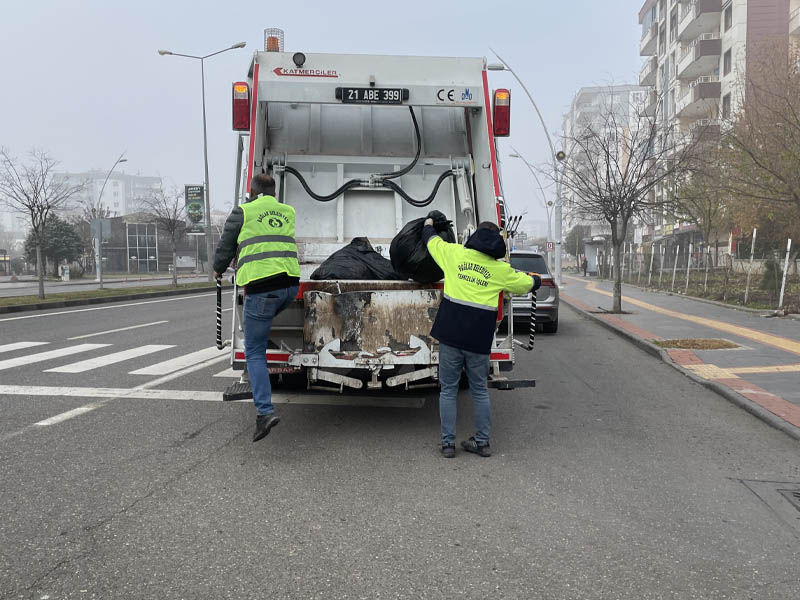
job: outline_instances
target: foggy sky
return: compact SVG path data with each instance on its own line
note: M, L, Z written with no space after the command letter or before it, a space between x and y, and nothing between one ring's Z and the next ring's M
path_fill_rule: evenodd
M201 1L138 1L0 0L3 16L0 26L0 144L20 156L33 147L47 149L67 171L108 170L122 150L127 152L124 172L163 176L172 185L203 182L202 123L199 61L156 54L159 48L195 55L207 54L245 40L247 47L206 60L206 95L209 144L210 191L213 208L229 211L233 197L236 137L230 128L230 83L245 78L253 50L262 49L264 27L280 27L285 30L286 51L463 56L486 56L493 62L490 45L508 61L532 92L553 135L558 131L574 93L580 86L636 83L640 66L638 12L642 0L459 0L405 0L401 2L346 0L294 0L290 2ZM534 110L510 74L490 72L490 86L512 89L512 137L500 142L505 195L514 214L528 207L530 219L545 220L538 190L523 163L507 157L511 143L532 163L548 162L549 150Z

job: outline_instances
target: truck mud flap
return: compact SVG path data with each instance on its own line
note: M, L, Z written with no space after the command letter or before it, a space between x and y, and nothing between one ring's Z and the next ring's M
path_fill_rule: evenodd
M495 378L490 378L488 382L488 387L491 388L506 391L518 388L531 388L536 386L536 380L532 379L513 379L515 380L499 377Z

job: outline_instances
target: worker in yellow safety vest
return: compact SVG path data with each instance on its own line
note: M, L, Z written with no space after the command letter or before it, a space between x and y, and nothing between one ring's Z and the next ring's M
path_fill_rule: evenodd
M490 221L481 223L465 244L447 243L436 232L450 226L445 216L438 211L432 211L425 220L422 236L429 253L444 273L444 292L431 333L439 342L440 413L443 457L450 458L455 457L456 417L456 399L462 368L466 371L474 407L476 433L460 445L464 450L485 457L491 456L490 441L491 413L488 385L491 348L496 327L499 293L525 294L541 286L541 277L534 273L529 274L516 271L506 262L498 260L506 256L506 245L498 226Z
M260 174L252 178L250 189L250 201L234 208L227 220L214 257L214 277L219 279L236 256L236 282L245 289L243 320L245 357L257 415L253 442L264 438L279 421L271 401L271 389L266 358L266 351L273 319L294 300L298 292L300 274L295 237L295 211L291 206L278 202L275 197L275 181L270 175Z

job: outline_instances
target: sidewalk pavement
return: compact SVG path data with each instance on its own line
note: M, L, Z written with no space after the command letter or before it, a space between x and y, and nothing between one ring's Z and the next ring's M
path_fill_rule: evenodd
M597 319L655 353L659 353L666 361L796 438L800 440L800 322L779 317L766 318L760 314L697 301L684 297L648 292L629 285L623 286L622 309L630 314L614 315L604 313L612 307L612 281L566 275L561 299L577 309ZM685 338L705 338L724 339L736 344L738 348L721 350L662 350L651 341Z

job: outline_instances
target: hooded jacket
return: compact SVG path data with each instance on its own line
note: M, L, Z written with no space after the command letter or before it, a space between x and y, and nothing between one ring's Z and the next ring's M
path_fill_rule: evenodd
M489 229L479 229L470 237L465 246L455 243L448 243L438 236L433 226L427 225L423 230L423 239L431 255L444 273L444 292L431 333L439 342L464 350L481 354L490 354L496 326L499 296L504 291L516 294L524 294L531 290L535 284L534 278L525 273L515 271L508 263L498 260L506 255L506 245L501 235Z

